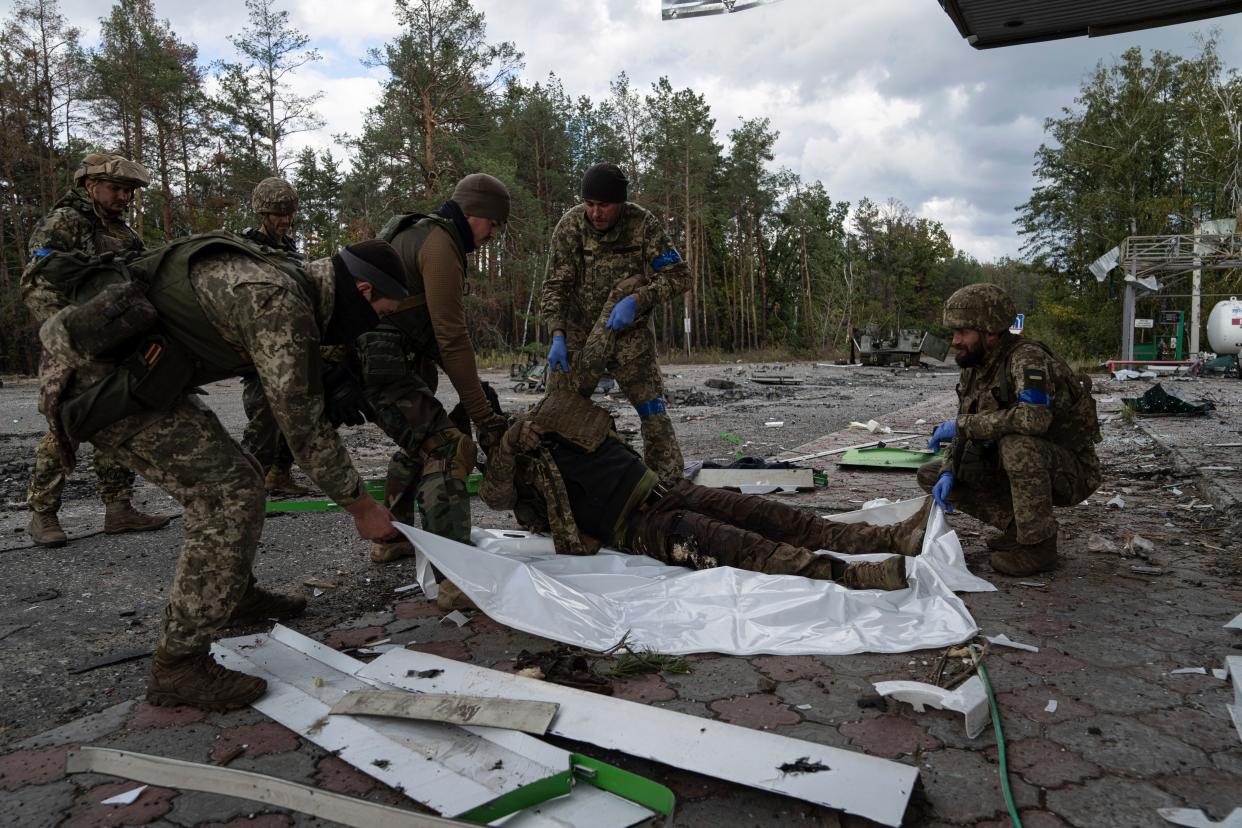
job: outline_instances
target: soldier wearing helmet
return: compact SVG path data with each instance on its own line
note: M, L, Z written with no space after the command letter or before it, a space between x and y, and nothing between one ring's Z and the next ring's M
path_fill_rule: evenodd
M261 218L259 227L246 228L242 233L243 237L259 244L279 250L300 265L304 262L304 257L296 248L291 231L293 218L299 207L299 195L288 182L278 177L270 177L260 181L252 193L251 204L253 211Z
M110 252L124 254L141 252L145 247L138 234L127 225L123 217L131 204L136 190L150 184L150 175L144 166L119 155L93 153L86 155L73 173L75 187L63 195L32 233L29 247L30 259L22 278L23 297L34 319L40 324L65 304L65 298L28 266L55 251L80 253L90 257ZM49 433L39 442L27 502L32 514L28 530L36 545L54 547L63 546L68 540L57 519L66 477ZM168 523L171 517L146 515L132 507L133 474L106 451L96 451L94 464L105 509L104 531L110 534L159 529Z
M1012 301L1000 286L974 283L957 291L945 303L943 324L954 329L953 344L961 374L958 386L959 406L956 418L939 424L927 446L936 451L942 442L953 442L944 460L930 461L919 470L918 481L948 513L957 508L1001 530L1000 534L988 539L993 569L1006 575L1025 576L1053 569L1057 563L1057 524L1052 507L1077 504L1098 488L1101 478L1094 444L1101 440L1089 378L1072 369L1045 345L1009 332L1017 312Z

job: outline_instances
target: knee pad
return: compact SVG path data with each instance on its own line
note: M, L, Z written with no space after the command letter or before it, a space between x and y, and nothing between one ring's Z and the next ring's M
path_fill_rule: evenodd
M456 428L450 428L432 435L419 446L419 454L422 464L424 477L436 473L442 473L461 481L466 481L475 464L477 453L477 446L471 438Z
M654 415L666 413L666 404L664 399L658 397L634 406L635 409L640 419L645 419Z

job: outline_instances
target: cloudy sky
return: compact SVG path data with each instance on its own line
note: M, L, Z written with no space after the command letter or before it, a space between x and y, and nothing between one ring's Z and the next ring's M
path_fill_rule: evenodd
M780 134L776 161L808 180L821 179L834 200L899 199L917 213L943 222L958 247L983 260L1017 254L1021 241L1013 228L1014 208L1030 195L1033 154L1043 139L1043 121L1071 104L1081 82L1094 66L1134 45L1188 55L1196 53L1195 34L1219 27L1225 65L1242 68L1242 15L1096 40L1084 38L984 51L969 48L935 0L789 0L738 14L662 22L659 0L473 0L487 18L489 40L510 40L525 56L524 76L536 81L555 71L569 94L605 98L609 82L624 70L641 90L664 74L676 88L690 87L708 97L722 143L739 118L768 117ZM363 55L395 35L392 0L282 0L294 26L308 35L325 59L302 71L296 81L304 90L325 92L320 111L328 126L303 140L317 146L332 146L332 134L359 130L363 110L376 99L381 75L361 65ZM234 57L226 36L245 26L244 0L155 0L156 7L182 39L196 43L204 60ZM61 8L90 44L97 39L101 0L62 0Z

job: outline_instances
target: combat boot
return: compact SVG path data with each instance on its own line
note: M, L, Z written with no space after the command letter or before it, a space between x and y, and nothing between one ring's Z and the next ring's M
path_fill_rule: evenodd
M996 552L989 558L993 569L1002 574L1017 577L1028 576L1055 569L1058 563L1057 546L1057 536L1054 534L1048 538L1035 544L1016 544L1010 549Z
M168 656L161 651L156 653L149 675L146 699L151 705L168 707L184 705L210 711L220 712L244 708L265 693L267 685L264 679L228 669L214 661L207 651L183 657Z
M27 528L29 534L36 545L46 547L61 547L67 543L67 536L59 524L57 515L53 512L47 513L33 512Z
M166 526L171 521L171 516L148 515L134 509L129 500L105 504L104 533L109 534L118 534L128 532L139 532L157 530Z
M448 579L442 579L439 583L439 588L436 599L437 607L441 610L447 612L455 610L463 610L467 609L478 610L478 605Z
M841 576L836 580L843 586L853 589L874 589L890 591L903 589L907 587L905 558L901 556L890 556L884 560L875 562L866 562L860 561L847 563Z
M370 555L371 560L376 563L387 563L408 557L412 557L416 554L413 546L404 536L401 540L390 542L373 542L371 546Z
M304 496L310 493L310 489L295 482L291 473L291 469L273 465L267 471L264 483L265 489L269 495L279 495Z
M922 551L928 517L933 500L929 495L919 510L913 515L900 523L896 527L896 551L905 556L912 556L919 555Z
M994 551L1008 551L1020 547L1017 541L1016 534L1016 522L1010 522L1003 532L989 536L985 540L986 547Z
M252 583L244 594L240 602L227 619L226 624L230 626L236 626L273 620L281 621L290 619L300 615L306 610L307 599L301 595L288 595L267 590Z

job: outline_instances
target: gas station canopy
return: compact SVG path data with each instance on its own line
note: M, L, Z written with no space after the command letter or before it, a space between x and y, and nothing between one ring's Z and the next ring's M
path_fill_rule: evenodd
M965 39L978 50L1080 36L1094 37L1182 23L1242 12L1242 0L938 0Z

